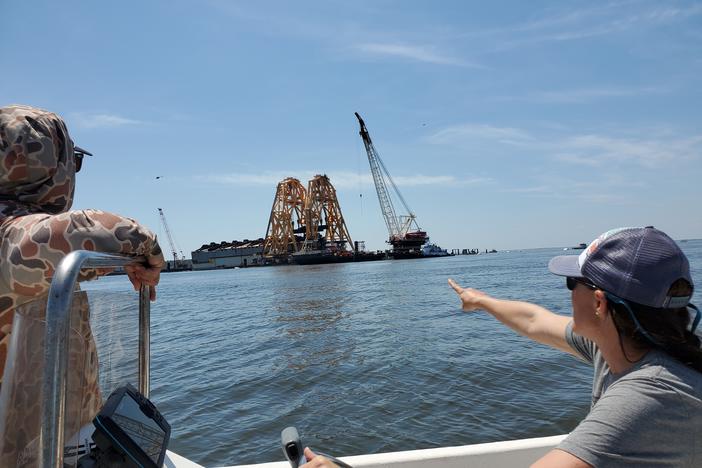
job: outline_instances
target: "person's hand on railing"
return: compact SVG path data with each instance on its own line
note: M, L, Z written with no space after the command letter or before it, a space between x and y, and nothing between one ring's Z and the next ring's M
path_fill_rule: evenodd
M148 286L150 293L149 295L152 302L156 299L156 286L159 282L160 278L160 273L165 263L162 255L147 256L147 264L137 264L125 266L125 270L136 291L140 290L142 286Z

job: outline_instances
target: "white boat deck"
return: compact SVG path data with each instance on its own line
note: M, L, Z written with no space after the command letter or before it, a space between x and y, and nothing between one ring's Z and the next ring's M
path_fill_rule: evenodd
M528 466L557 445L566 435L545 437L460 446L365 455L343 457L339 458L355 468L421 468L426 467L463 468L469 466L473 468L479 468L524 467ZM164 466L168 468L197 468L201 466L168 451L168 458ZM286 461L275 462L247 465L233 465L225 468L289 468L290 464Z

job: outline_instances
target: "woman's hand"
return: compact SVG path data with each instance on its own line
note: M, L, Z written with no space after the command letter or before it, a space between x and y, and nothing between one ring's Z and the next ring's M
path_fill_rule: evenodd
M308 462L299 468L340 468L336 464L332 462L323 456L315 454L308 446L304 450L304 454Z
M462 303L462 310L467 312L477 310L481 308L480 299L488 296L487 294L481 291L469 288L464 288L460 286L453 280L449 278L448 283L458 295Z

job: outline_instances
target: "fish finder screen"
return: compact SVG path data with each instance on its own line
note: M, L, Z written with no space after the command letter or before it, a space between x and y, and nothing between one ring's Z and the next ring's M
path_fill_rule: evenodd
M159 459L166 435L163 429L152 419L148 417L143 413L138 404L129 394L125 393L122 398L112 416L112 420L135 442L156 465Z

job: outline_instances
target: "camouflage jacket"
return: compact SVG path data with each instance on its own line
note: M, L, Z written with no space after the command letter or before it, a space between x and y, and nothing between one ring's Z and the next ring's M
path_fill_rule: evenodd
M76 174L76 163L73 144L63 120L54 113L26 106L10 106L0 108L0 379L3 373L14 308L46 293L56 266L67 253L80 249L160 258L152 264L163 263L163 256L154 234L132 219L99 210L68 211L72 204ZM96 276L98 272L86 272L81 279L89 279Z

